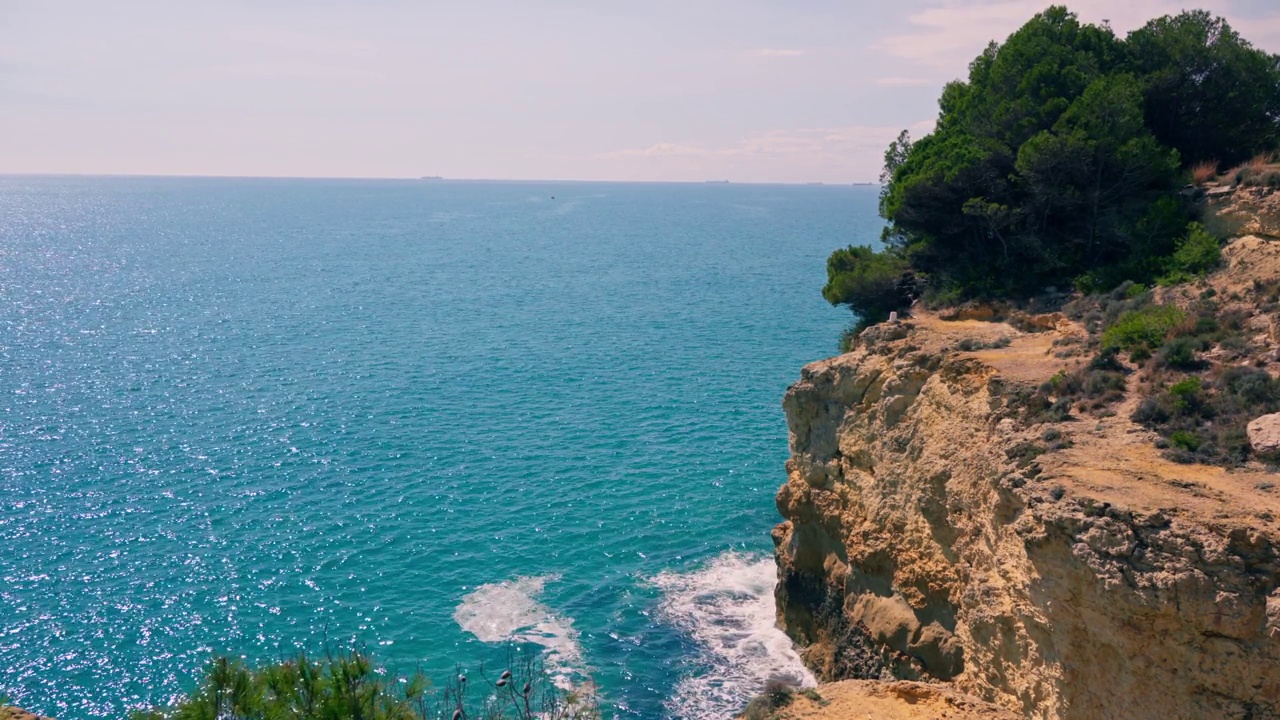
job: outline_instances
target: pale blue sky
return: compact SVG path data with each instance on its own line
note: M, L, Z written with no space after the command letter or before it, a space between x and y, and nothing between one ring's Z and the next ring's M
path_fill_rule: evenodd
M967 63L991 38L1001 39L1050 1L903 0L899 2L708 0L609 2L601 0L363 0L202 0L0 0L0 172L396 177L435 175L469 178L827 182L874 181L885 144L904 126L927 131L942 82L963 74ZM1280 51L1280 8L1274 0L1206 0L1195 5L1226 15L1244 35L1272 52ZM1108 18L1120 31L1185 5L1175 0L1084 0L1068 4L1090 22Z

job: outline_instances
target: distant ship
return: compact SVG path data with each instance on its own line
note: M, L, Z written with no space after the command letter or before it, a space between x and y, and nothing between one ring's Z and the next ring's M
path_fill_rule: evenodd
M730 180L724 179L726 180L709 180L703 181L707 184L729 184Z
M821 186L825 184L822 182L807 182L806 185L815 186Z
M443 180L443 177L438 175L434 176L424 176L419 179L423 180Z
M851 185L858 186L870 186L875 185L878 183L868 182L855 182Z

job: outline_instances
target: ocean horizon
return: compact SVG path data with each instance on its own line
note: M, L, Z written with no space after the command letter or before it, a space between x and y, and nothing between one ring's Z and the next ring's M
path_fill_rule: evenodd
M838 246L878 243L877 189L852 185L154 177L0 176L0 543L0 697L63 720L115 716L190 689L202 664L216 651L260 662L354 640L398 672L421 669L439 681L460 668L499 668L513 652L535 654L566 687L591 680L612 716L634 718L718 718L738 708L776 674L811 681L786 637L773 626L772 496L784 480L788 437L780 399L804 364L833 355L851 316L821 299L827 255Z
M204 180L327 182L332 181L391 183L421 182L443 184L494 184L517 185L541 184L584 185L677 185L723 185L801 187L880 187L880 182L862 181L832 182L786 181L689 180L576 179L453 177L433 176L411 177L376 176L352 176L238 175L177 174L169 173L123 173L119 174L90 172L8 173L0 172L0 179L21 180L59 179L70 180Z

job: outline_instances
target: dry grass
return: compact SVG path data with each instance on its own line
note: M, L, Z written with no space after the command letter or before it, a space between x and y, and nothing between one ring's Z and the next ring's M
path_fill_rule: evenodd
M1234 187L1260 187L1273 191L1280 188L1280 153L1275 152L1259 153L1250 160L1237 166L1227 173L1226 180Z
M1279 153L1275 152L1264 152L1256 155L1252 158L1238 165L1226 174L1232 179L1242 173L1258 173L1268 169L1269 166L1276 164Z
M1197 185L1201 185L1215 179L1218 175L1219 162L1215 160L1205 160L1192 166L1190 170L1193 183Z
M1280 189L1280 167L1272 166L1264 166L1259 169L1247 168L1237 172L1232 179L1235 186L1248 188L1253 187L1266 189L1271 192Z

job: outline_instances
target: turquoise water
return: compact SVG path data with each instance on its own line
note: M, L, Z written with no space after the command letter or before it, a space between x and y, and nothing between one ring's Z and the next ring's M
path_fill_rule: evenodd
M772 630L770 528L778 519L772 497L784 478L786 430L779 399L804 363L832 354L848 315L820 299L825 257L834 247L878 236L873 188L833 187L0 177L0 695L58 718L120 717L130 705L163 700L180 691L213 650L264 659L354 636L395 668L445 675L456 665L501 664L511 642L543 656L564 683L591 676L621 718L723 717L773 672L802 673L785 639Z

